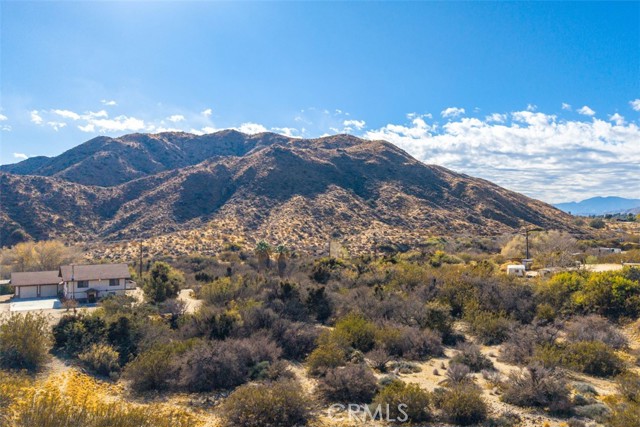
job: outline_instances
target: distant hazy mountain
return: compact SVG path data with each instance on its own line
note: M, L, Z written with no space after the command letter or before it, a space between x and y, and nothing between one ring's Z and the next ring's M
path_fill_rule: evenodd
M615 213L626 212L640 207L640 199L630 199L611 196L613 197L595 197L584 200L580 202L572 202L555 204L554 206L561 210L577 215L601 215L609 213Z

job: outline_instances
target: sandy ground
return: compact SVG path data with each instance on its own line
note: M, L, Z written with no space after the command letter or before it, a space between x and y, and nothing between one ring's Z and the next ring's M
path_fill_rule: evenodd
M616 271L624 269L622 264L587 264L583 267L588 271L595 272L597 272Z
M200 308L203 303L203 301L195 298L195 292L191 289L184 289L179 292L177 299L181 301L185 302L185 308L186 312L192 314L196 312Z

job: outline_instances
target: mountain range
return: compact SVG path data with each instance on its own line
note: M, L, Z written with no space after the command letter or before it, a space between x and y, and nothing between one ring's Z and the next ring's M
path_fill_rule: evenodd
M462 233L490 235L514 232L524 225L578 231L571 216L547 204L505 189L485 180L457 173L439 166L424 164L389 142L360 139L349 135L337 135L315 139L297 139L271 133L248 135L231 130L201 136L186 133L132 134L117 138L97 137L55 157L34 157L13 165L0 166L0 243L7 246L26 239L64 238L69 241L117 241L189 233L201 242L212 239L228 240L231 235L251 242L262 238L295 246L322 246L331 237L340 238L356 250L368 248L375 242L400 241L412 244L433 234L449 235Z
M578 202L572 202L555 204L556 208L575 215L599 215L621 213L636 213L640 212L640 199L632 199L610 196L608 197L594 197Z

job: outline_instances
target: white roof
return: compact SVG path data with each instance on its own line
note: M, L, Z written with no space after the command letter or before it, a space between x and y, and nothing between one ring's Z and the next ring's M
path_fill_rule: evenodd
M521 264L516 264L512 265L507 265L507 269L525 269L525 266Z

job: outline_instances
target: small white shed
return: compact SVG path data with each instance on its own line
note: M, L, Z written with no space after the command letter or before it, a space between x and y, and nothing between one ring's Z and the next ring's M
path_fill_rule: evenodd
M523 277L524 276L526 272L525 265L519 264L514 264L512 265L507 265L507 274L510 275L514 275L519 277Z

